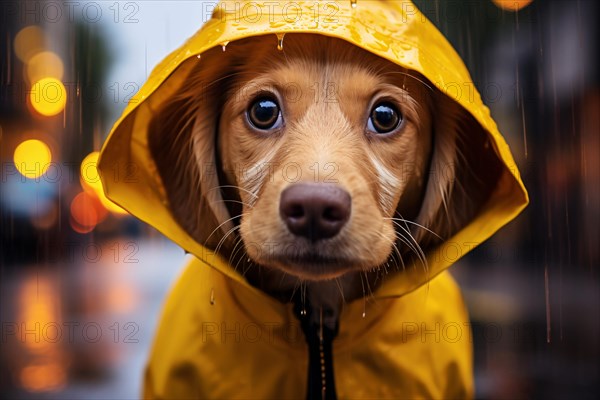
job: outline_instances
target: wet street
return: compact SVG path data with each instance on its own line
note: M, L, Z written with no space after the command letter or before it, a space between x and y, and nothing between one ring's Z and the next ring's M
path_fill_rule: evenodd
M139 397L144 364L148 355L154 330L165 294L183 267L185 258L182 250L165 239L156 237L151 239L136 240L121 238L79 246L73 245L72 257L63 262L16 266L3 272L2 287L2 362L3 392L13 398L105 399L109 398L132 399Z

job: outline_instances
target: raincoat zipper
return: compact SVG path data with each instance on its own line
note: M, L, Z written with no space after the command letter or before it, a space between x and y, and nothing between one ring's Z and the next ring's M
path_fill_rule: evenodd
M335 382L333 366L333 339L337 336L338 326L333 330L323 324L323 309L319 307L319 325L311 324L311 314L316 311L309 307L308 310L304 310L299 313L302 327L308 347L308 363L307 386L307 400L336 400L337 396L335 388Z

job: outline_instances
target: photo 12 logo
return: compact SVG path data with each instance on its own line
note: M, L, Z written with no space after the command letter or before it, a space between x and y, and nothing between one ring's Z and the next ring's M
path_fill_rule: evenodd
M25 321L14 321L12 322L3 322L1 328L2 333L1 338L1 342L3 345L10 342L17 342L22 344L33 343L67 343L72 344L77 342L92 343L97 343L104 339L116 343L139 343L138 335L140 328L138 324L134 322L115 322L111 324L95 322L95 321L80 322L74 321L53 322Z
M305 2L283 1L266 1L262 2L250 1L227 1L222 3L214 2L208 2L203 5L203 17L205 21L211 18L226 22L226 21L238 23L242 22L250 24L265 20L272 24L283 23L293 24L301 20L307 20L317 23L338 23L337 16L341 8L338 2L334 1L323 1Z
M17 0L15 1L3 1L2 7L6 16L12 20L25 24L33 23L37 24L44 23L72 23L80 21L84 23L92 24L101 22L126 23L130 24L139 22L140 8L140 2L128 1L45 1L39 0L29 1Z

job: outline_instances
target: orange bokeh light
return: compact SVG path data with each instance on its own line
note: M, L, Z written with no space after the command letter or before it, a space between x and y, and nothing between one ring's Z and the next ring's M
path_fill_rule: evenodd
M36 179L42 176L48 169L52 160L52 154L50 149L47 144L40 140L34 139L24 141L18 145L14 152L13 159L16 169L25 177L31 179Z
M35 327L36 322L40 326L45 326L51 323L60 322L61 318L60 311L60 301L55 287L50 280L42 276L37 276L36 279L27 279L21 287L19 293L19 319L23 321L27 326ZM25 347L35 353L48 353L54 346L53 342L45 340L41 340L29 340L24 342Z
M67 378L65 367L63 365L56 363L40 363L38 364L28 365L21 370L20 377L21 385L27 390L31 392L46 392L59 390L65 386Z
M534 0L492 0L495 5L504 10L513 11L517 11L522 9L530 4Z
M80 233L87 233L94 229L95 226L106 218L107 214L107 210L105 209L97 198L85 192L81 192L72 200L70 209L72 221L72 225L73 229Z
M16 342L23 352L18 361L25 361L15 375L22 388L30 392L51 392L60 390L66 386L68 378L68 360L61 343L61 339L63 323L61 293L57 282L48 275L39 272L27 274L25 279L19 287L16 301L17 305L15 319L21 322L22 331L27 332L27 336L23 336Z
M53 116L58 114L64 110L67 99L67 95L66 88L60 80L53 77L46 77L37 81L32 85L29 98L31 104L35 111L44 116Z
M26 63L36 54L42 50L44 46L44 35L42 29L36 25L31 25L20 30L15 37L13 44L16 56L22 61Z
M54 53L49 51L42 51L31 57L27 63L26 76L29 82L36 82L44 78L54 78L58 80L62 80L64 73L64 66L60 57Z

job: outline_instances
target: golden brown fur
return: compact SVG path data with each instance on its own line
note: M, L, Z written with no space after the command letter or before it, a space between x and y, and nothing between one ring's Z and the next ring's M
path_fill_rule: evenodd
M461 131L476 126L460 109L420 76L339 40L320 36L295 34L286 36L284 51L277 51L275 38L270 36L246 39L229 44L226 52L216 48L205 54L176 98L162 107L151 124L149 143L175 217L195 239L223 255L256 286L277 297L288 300L301 281L311 302L338 309L341 303L364 295L374 287L382 270L400 271L413 260L419 268L427 268L423 253L461 228L485 201L499 170L485 171L491 179L482 181L460 166L469 158L471 164L484 155L469 152L470 145L461 141ZM292 183L306 181L335 183L347 191L353 200L351 217L340 233L332 238L311 244L291 234L281 220L278 209L281 192ZM266 134L253 130L246 121L246 112L252 99L266 92L279 99L285 124L276 131ZM365 129L370 110L377 99L391 100L404 115L405 124L397 134L385 137L369 134ZM294 262L298 255L309 250L331 261L323 264L308 265ZM467 194L462 187L477 188Z

